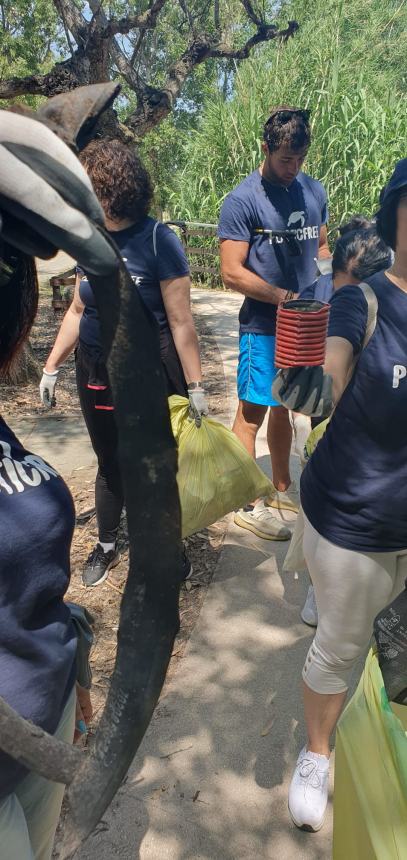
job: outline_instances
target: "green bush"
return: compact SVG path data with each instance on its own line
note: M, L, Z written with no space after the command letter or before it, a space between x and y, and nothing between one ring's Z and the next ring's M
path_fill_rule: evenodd
M262 130L270 105L286 103L309 107L312 112L313 140L305 168L309 173L323 182L328 192L331 229L356 211L372 215L377 207L379 192L391 172L396 160L406 155L407 123L406 70L399 58L407 56L407 7L405 3L374 0L354 0L353 4L327 0L306 4L299 0L282 4L281 21L296 17L300 24L300 32L285 45L267 45L258 49L256 55L236 68L233 96L226 101L218 94L207 102L198 128L190 132L183 146L183 169L175 174L170 202L171 215L187 219L216 222L224 196L245 176L257 167L261 159L260 145Z

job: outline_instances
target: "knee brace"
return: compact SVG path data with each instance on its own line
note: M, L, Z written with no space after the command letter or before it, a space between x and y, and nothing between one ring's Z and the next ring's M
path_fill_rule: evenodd
M302 673L302 677L306 685L313 691L320 694L333 694L345 692L349 688L350 676L359 656L358 652L352 657L346 659L323 648L317 641L316 636L308 652Z

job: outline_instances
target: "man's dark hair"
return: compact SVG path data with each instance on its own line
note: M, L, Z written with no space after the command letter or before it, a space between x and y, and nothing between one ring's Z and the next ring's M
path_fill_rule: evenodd
M264 140L267 144L269 151L273 152L279 149L283 145L285 145L295 152L309 147L311 140L311 132L309 122L309 112L308 110L286 106L280 106L273 109L264 127Z
M34 259L4 243L0 250L0 296L1 304L0 327L0 369L2 374L9 369L12 361L27 338L35 318L38 304L38 285L36 269Z
M394 251L396 250L397 232L397 214L399 205L401 198L407 197L407 186L403 186L392 194L381 207L376 217L376 228L379 235L388 246Z
M81 152L80 159L91 180L96 194L103 207L105 214L112 220L130 219L135 223L139 222L145 218L149 211L153 197L153 187L149 174L136 154L130 147L117 140L94 140Z
M334 276L338 271L346 272L358 280L362 281L379 271L383 270L391 264L391 256L389 248L378 234L374 226L371 226L367 229L357 229L346 232L338 239L335 245L332 261L332 271Z

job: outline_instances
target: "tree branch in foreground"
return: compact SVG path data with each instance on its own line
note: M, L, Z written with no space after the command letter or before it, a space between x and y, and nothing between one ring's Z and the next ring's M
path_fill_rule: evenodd
M76 747L58 740L54 737L20 716L0 697L0 748L29 769L50 780L67 784L71 783L83 759L83 752Z

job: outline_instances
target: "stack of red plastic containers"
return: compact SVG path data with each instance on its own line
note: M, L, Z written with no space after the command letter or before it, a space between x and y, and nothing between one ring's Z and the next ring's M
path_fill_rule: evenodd
M275 365L279 368L318 366L324 364L330 306L315 300L303 300L299 299L281 303L278 307L277 312L276 343Z

